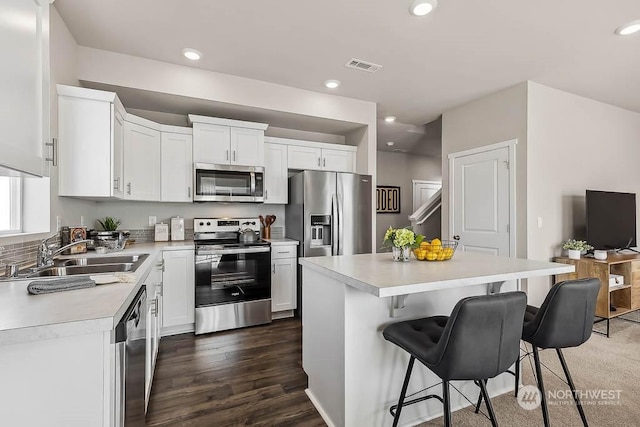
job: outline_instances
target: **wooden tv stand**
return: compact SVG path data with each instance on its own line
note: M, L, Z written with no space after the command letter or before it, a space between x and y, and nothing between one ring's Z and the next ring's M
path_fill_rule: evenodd
M610 253L605 261L589 257L576 260L565 257L559 257L555 259L556 262L576 265L575 273L556 275L556 282L579 278L598 278L600 282L600 289L598 295L595 314L607 323L607 329L606 336L609 337L609 320L614 318L640 309L640 254L630 254ZM610 274L616 274L624 277L624 285L610 288L609 283ZM611 310L612 304L617 310Z

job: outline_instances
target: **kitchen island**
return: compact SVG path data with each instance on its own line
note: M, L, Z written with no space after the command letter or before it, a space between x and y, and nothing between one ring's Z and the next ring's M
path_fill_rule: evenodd
M389 253L328 257L301 258L299 262L302 268L303 367L309 379L307 394L329 426L384 426L393 422L388 408L397 402L409 358L408 354L382 337L382 330L389 324L408 319L438 315L449 315L456 302L464 297L519 289L519 279L568 273L574 271L573 266L562 264L460 252L447 262L393 262ZM400 425L413 425L442 415L442 404L434 399L403 408ZM439 379L421 364L416 364L409 386L408 394L439 383ZM489 381L489 391L493 396L513 389L513 376L504 374ZM451 382L472 401L477 398L478 388L471 382ZM451 395L452 411L468 405L467 401L452 388Z

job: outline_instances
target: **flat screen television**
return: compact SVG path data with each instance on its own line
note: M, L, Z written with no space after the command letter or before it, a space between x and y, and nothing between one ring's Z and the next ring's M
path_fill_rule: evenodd
M636 246L636 193L627 193L586 190L586 222L587 242L597 249L619 249Z

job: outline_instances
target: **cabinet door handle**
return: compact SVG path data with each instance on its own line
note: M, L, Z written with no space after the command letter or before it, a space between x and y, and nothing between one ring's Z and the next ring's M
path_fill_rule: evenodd
M130 181L127 185L127 194L130 195L131 195L131 188L132 186Z
M321 166L321 159L322 158L318 157L318 166Z
M51 157L49 157L45 158L45 161L48 161L52 163L52 166L57 166L57 138L52 138L52 142L45 142L45 146L48 146L52 148L51 151Z
M233 161L236 161L236 156L237 158L236 152L237 151L233 150Z
M268 190L265 190L265 200L269 199L268 198Z
M117 191L118 189L119 191L119 187L120 179L121 178L118 177L114 178L114 187L113 189Z
M229 150L226 150L226 159L228 162L229 158Z
M188 191L187 192L189 200L191 197L191 187L188 187Z
M157 263L156 265L158 268L159 271L160 269L163 273L165 270L165 264L164 260L162 261Z
M274 264L272 264L272 271L274 275L276 272L276 265Z
M323 158L323 166L326 167L326 158Z

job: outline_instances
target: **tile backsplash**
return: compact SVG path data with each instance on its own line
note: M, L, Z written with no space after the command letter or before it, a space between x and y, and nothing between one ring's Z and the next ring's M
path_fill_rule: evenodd
M0 245L0 266L2 267L0 270L0 276L4 275L4 265L14 263L18 264L19 268L22 268L30 266L36 262L36 258L38 247L41 241L39 240L32 241L20 243Z

